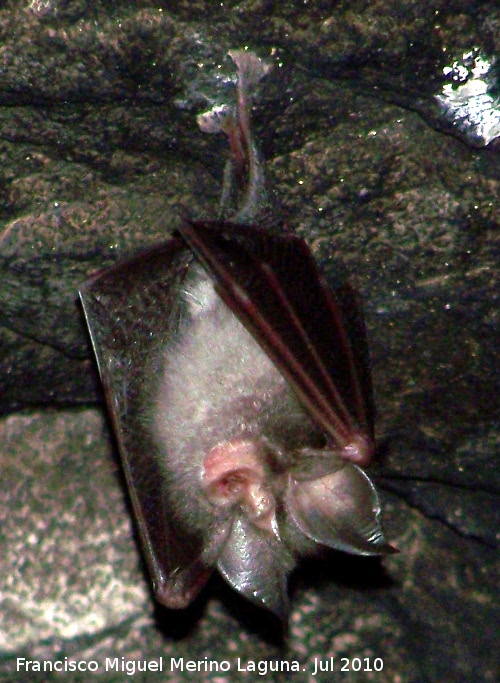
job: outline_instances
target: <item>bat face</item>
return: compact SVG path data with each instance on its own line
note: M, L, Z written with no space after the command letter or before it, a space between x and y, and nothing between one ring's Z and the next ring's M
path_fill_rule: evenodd
M100 276L81 289L81 297L92 338L156 595L160 602L171 608L184 608L196 597L215 567L241 594L285 619L287 612L287 576L300 556L313 554L324 546L366 555L390 553L379 523L380 506L373 484L357 463L365 464L371 455L371 396L362 354L358 353L363 330L359 323L354 341L340 300L353 314L354 299L347 297L348 289L334 294L325 285L304 242L293 236L273 237L257 228L223 223L185 223L180 237Z
M248 175L248 185L233 221L201 222L185 220L176 238L94 278L80 292L156 597L166 607L183 608L191 603L216 568L239 593L285 620L288 610L287 577L300 557L328 547L368 556L395 552L385 541L379 522L380 506L374 486L361 467L369 464L373 451L373 411L364 326L353 291L346 285L333 291L324 281L305 242L293 235L273 235L251 223L262 187L261 165L249 131L247 92L268 70L251 52L231 52L239 72L237 115L233 117L211 111L199 123L207 132L224 131L228 136L234 159L225 177ZM230 184L224 187L220 212L225 212L233 194Z

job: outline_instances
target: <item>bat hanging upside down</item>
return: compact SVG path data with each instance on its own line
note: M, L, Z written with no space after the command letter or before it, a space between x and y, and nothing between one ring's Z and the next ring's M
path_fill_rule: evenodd
M252 52L236 51L229 53L238 68L238 101L235 109L217 108L197 118L203 131L225 131L233 154L226 170L220 221L184 221L178 236L132 260L97 275L80 293L121 455L140 534L157 599L171 609L189 606L216 567L235 590L285 620L288 612L287 578L300 556L313 555L324 546L362 555L381 555L395 551L385 541L379 521L380 505L374 486L361 467L368 465L373 453L373 409L363 321L349 285L329 289L303 239L257 227L254 220L263 191L262 168L249 131L249 92L268 69ZM241 206L230 219L223 219L235 195ZM234 190L243 177L248 179L242 194Z

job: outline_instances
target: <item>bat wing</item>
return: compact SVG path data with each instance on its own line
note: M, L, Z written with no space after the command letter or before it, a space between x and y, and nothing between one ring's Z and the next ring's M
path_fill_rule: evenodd
M312 417L326 433L333 448L343 451L349 459L349 446L358 439L367 439L366 454L355 462L366 465L371 455L373 434L373 402L368 368L364 325L352 290L346 285L333 292L325 283L305 242L294 235L273 235L251 226L241 226L228 223L207 223L186 221L180 230L181 235L214 278L219 295L249 330L289 382Z
M151 366L167 343L175 326L177 293L193 257L180 239L174 239L131 260L104 272L83 286L80 295L97 360L109 411L122 458L124 470L157 600L169 607L186 607L203 586L211 572L200 560L203 541L173 526L165 509L166 502L158 460L153 456L156 447L141 418L145 413L144 404L155 368Z

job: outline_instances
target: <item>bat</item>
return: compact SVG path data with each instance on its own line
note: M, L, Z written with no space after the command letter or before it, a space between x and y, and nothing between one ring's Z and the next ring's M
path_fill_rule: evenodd
M353 290L346 284L332 289L321 274L305 241L292 234L277 234L258 225L242 223L240 212L234 220L200 221L185 218L177 234L168 241L98 275L82 287L80 293L156 599L168 608L183 609L195 599L215 569L242 595L286 621L288 611L287 578L299 559L328 547L362 555L381 555L395 551L385 540L380 523L380 503L374 486L364 470L374 451L373 406L364 324ZM248 175L258 173L247 131L239 128ZM252 187L246 194L243 214L246 220L255 193Z

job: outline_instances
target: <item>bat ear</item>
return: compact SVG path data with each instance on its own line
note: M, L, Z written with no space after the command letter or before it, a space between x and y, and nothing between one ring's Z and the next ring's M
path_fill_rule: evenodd
M287 494L287 511L302 532L311 539L331 548L362 555L378 555L398 552L386 542L379 522L380 506L378 497L373 484L367 475L357 466L347 463L341 468L320 478L303 481L291 480Z
M286 621L288 617L287 577L293 566L293 562L277 539L263 532L243 518L235 519L231 533L223 552L218 562L218 569L232 587L256 605L266 607L282 621Z

